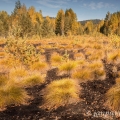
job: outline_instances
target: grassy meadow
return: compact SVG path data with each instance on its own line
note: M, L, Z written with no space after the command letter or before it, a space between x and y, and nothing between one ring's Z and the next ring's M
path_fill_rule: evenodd
M42 103L37 105L38 109L46 110L50 111L57 110L60 106L65 107L74 105L80 103L85 100L81 97L83 90L82 84L86 84L87 82L102 81L104 85L104 80L108 80L108 84L112 79L115 82L110 88L103 93L105 99L104 104L105 109L111 111L120 111L120 38L116 35L111 35L107 36L100 34L95 35L67 36L57 36L50 38L46 38L32 37L31 39L25 38L24 39L11 37L5 39L0 37L0 109L2 113L7 110L9 106L13 105L16 106L20 106L24 105L28 106L34 98L27 90L35 87L36 86L43 86L42 91L38 89L39 94L42 94ZM115 116L116 118L119 116Z

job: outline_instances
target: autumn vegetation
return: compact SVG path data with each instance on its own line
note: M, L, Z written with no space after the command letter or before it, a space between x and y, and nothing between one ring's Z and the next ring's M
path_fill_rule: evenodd
M32 87L36 85L41 85L46 84L42 94L43 94L43 103L40 108L49 110L56 109L61 106L65 106L69 104L74 104L81 101L80 96L81 92L81 88L80 84L89 81L100 80L104 80L108 78L107 73L105 68L105 64L113 64L112 65L112 73L111 73L117 83L107 91L105 95L106 100L104 105L111 110L120 110L120 45L120 12L112 13L107 12L105 19L100 21L98 24L95 24L91 21L86 22L84 25L77 21L77 16L71 8L64 11L62 9L58 11L56 18L43 17L41 9L38 13L33 6L28 8L18 0L15 5L15 9L10 15L5 11L0 11L0 106L1 110L12 104L19 105L24 104L28 104L32 96L29 96L25 88ZM47 71L54 68L58 68L58 75L67 75L67 78L56 79L53 81L47 81ZM103 65L103 60L105 63Z

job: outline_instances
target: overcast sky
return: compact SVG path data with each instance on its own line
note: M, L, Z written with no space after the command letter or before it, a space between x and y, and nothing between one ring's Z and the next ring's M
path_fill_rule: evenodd
M36 9L36 11L42 10L43 16L45 16L56 17L58 10L62 9L65 10L70 8L74 9L73 10L77 15L77 17L79 21L83 20L94 19L104 19L107 12L109 11L111 13L115 12L120 11L120 0L20 0L22 5L24 3L27 7L34 6ZM14 9L16 0L0 0L0 11L2 10L6 11L10 14Z

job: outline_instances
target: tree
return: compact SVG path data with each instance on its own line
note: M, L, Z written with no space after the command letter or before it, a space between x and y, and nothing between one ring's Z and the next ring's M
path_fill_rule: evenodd
M111 32L110 21L111 17L111 13L109 12L108 11L104 20L104 24L101 28L101 32L106 35L110 34Z
M79 21L78 23L78 35L82 35L84 31L83 27Z
M93 22L92 21L88 21L85 25L85 30L84 30L86 34L89 34L93 32Z
M74 31L75 32L75 29L77 29L77 17L73 10L70 8L71 9L66 9L65 14L65 29L64 27L65 31L65 35L66 34L69 32L73 32ZM74 34L76 33L74 33L72 33ZM74 25L75 25L75 26L74 27ZM76 25L76 28L75 27Z
M21 15L18 23L21 29L21 37L25 37L32 36L33 27L32 24L30 16L29 17L28 13L23 14Z
M18 11L21 7L22 6L20 0L19 0L15 2L15 6L14 10L12 14L15 15L16 15Z
M55 22L56 27L55 28L55 33L57 34L64 35L64 15L65 17L64 12L62 9L58 11L57 16Z
M42 26L42 36L45 37L52 36L54 34L52 30L52 27L51 22L49 17L47 16L44 20Z
M9 16L6 11L1 11L0 14L0 36L2 36L6 37L8 35L9 27L9 23L8 19L9 21Z

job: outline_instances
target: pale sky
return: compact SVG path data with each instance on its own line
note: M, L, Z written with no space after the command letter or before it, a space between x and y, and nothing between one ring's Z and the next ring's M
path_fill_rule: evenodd
M65 10L70 8L74 9L73 10L77 15L78 21L92 19L104 19L107 12L109 11L111 13L115 12L120 11L120 0L20 0L21 4L23 4L24 3L27 7L28 9L30 6L34 6L36 9L36 11L42 10L43 16L45 16L56 17L58 10L62 9ZM0 0L0 11L2 11L2 10L6 11L10 14L14 9L16 0Z

